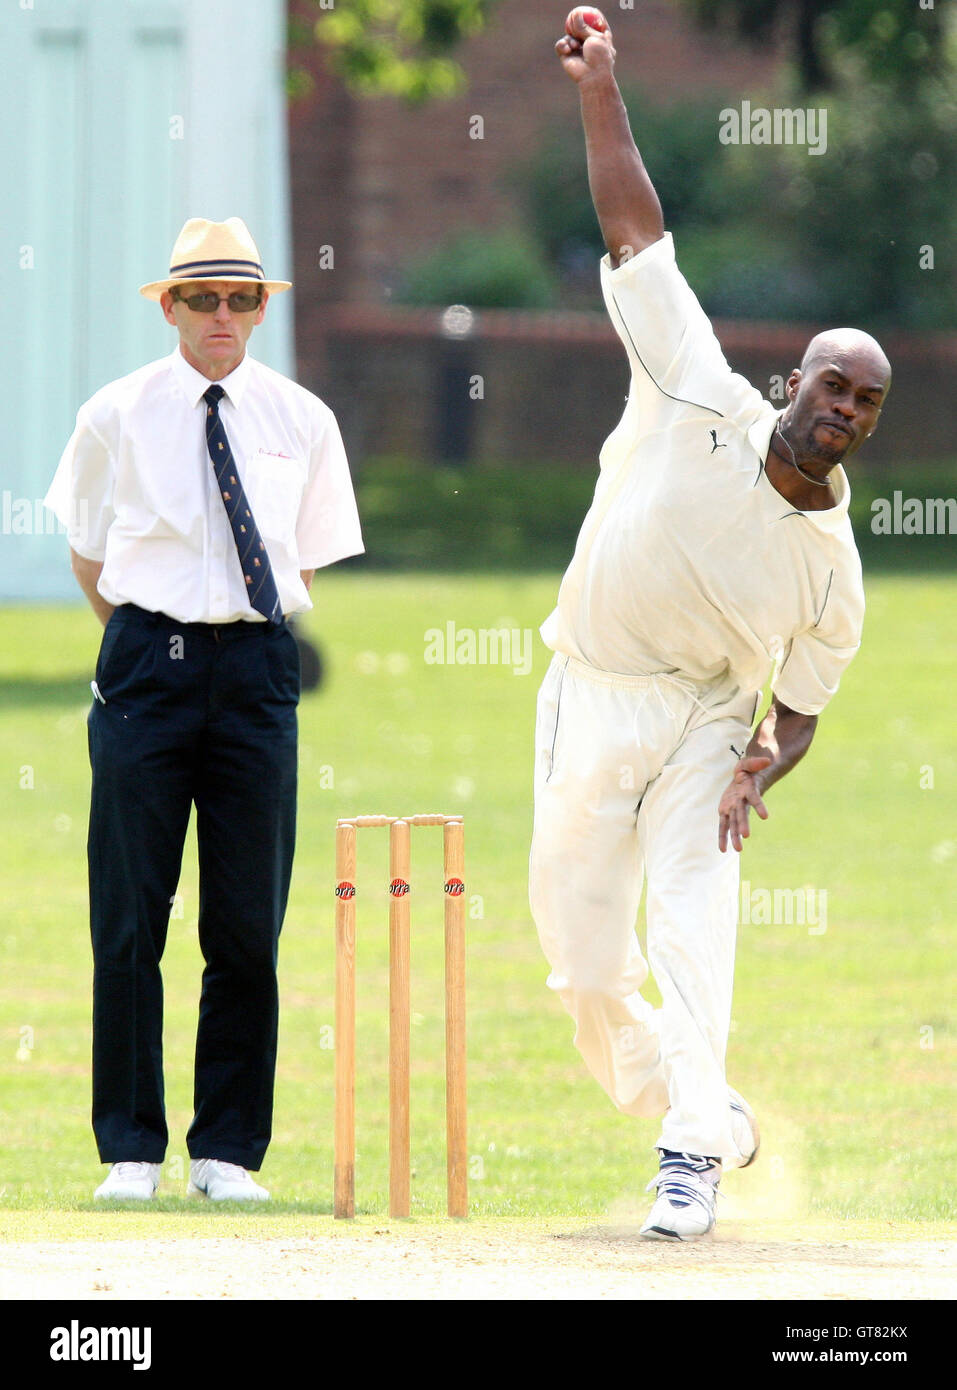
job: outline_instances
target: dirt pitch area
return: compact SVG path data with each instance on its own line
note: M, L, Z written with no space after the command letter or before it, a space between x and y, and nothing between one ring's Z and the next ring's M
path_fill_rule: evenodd
M555 1222L404 1223L365 1217L348 1224L317 1217L310 1233L262 1238L260 1230L206 1238L156 1236L137 1239L18 1241L0 1244L0 1299L165 1300L225 1299L390 1300L652 1300L953 1299L957 1291L957 1243L949 1236L914 1238L913 1226L904 1235L888 1225L868 1226L864 1236L850 1223L726 1223L710 1238L685 1246L641 1241L637 1222L595 1225Z

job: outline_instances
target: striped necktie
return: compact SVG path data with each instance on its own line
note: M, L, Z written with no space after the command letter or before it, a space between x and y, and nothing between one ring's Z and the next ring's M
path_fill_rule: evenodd
M215 383L203 394L208 406L206 418L206 440L215 475L235 540L251 606L273 623L280 623L284 616L267 551L249 506L219 413L219 402L225 393L223 387Z

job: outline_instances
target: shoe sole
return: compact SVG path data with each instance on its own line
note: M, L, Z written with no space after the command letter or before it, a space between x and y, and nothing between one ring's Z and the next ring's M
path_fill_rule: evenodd
M647 1227L641 1230L640 1234L643 1238L653 1240L662 1240L680 1242L685 1242L697 1240L708 1237L714 1230L713 1224L706 1231L695 1234L681 1235L674 1231L658 1226Z
M223 1197L212 1197L207 1191L196 1186L191 1181L187 1188L187 1197L205 1197L212 1201L262 1202L270 1200L269 1195L261 1197L257 1195L234 1195Z
M741 1113L747 1121L751 1129L755 1142L754 1148L747 1161L738 1165L739 1168L746 1168L752 1165L758 1156L761 1144L760 1129L754 1113L747 1103L736 1091L731 1102L731 1108Z

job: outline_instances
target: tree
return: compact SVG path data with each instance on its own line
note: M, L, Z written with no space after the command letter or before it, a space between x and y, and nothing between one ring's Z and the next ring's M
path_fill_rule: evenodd
M912 90L926 78L938 75L948 63L948 25L944 18L943 5L934 5L932 0L795 0L783 7L778 0L680 0L683 5L704 28L728 30L756 45L779 37L793 55L800 86L807 92L832 87L839 81L838 60L856 56L868 80L887 83L902 93Z
M482 32L496 0L347 0L331 6L321 0L310 0L315 9L323 11L314 23L314 40L327 50L332 68L350 90L359 95L389 95L417 103L454 94L466 85L462 68L449 56L461 41Z

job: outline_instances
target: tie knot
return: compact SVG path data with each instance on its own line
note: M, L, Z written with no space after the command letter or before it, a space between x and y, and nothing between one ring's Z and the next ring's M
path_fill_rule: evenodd
M210 406L216 407L225 393L224 388L218 384L214 384L204 392L204 398Z

